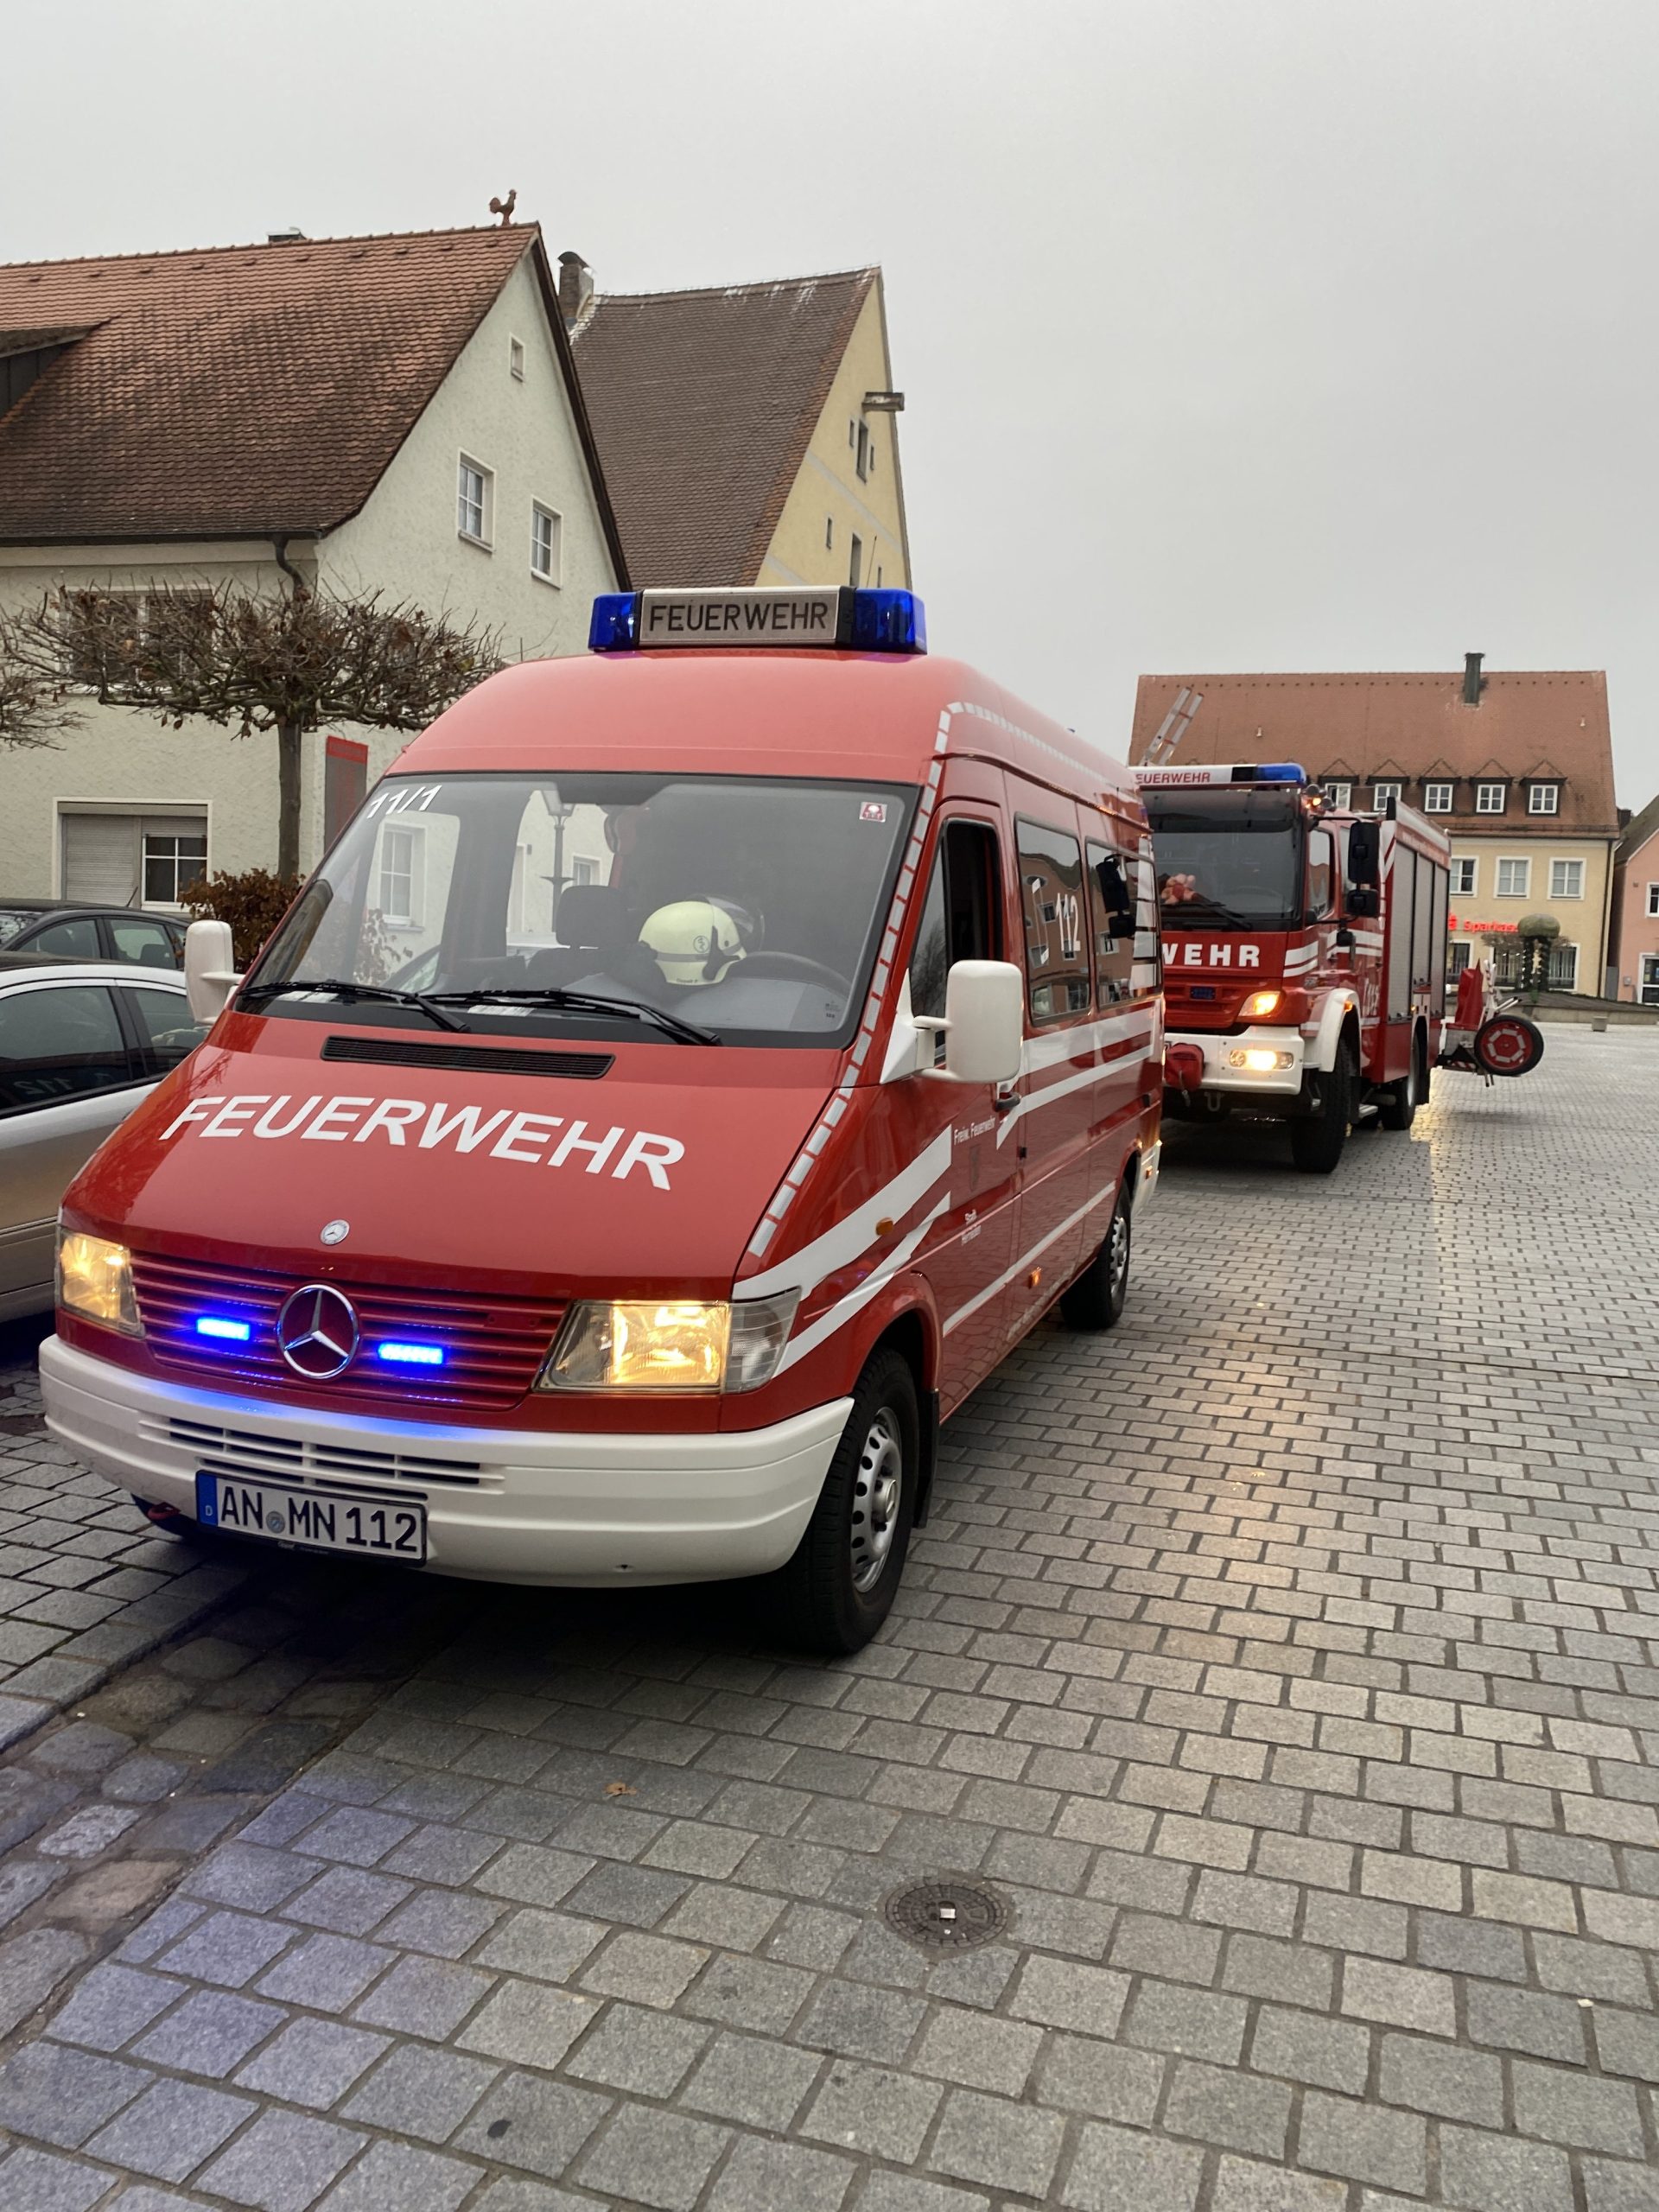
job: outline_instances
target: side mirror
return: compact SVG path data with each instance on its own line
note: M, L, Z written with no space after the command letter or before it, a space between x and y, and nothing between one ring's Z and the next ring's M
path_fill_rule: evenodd
M1347 874L1350 887L1376 890L1380 882L1381 840L1379 825L1376 822L1355 822L1349 830L1347 851Z
M186 931L183 963L188 1003L193 1015L198 1021L210 1023L216 1020L241 976L234 971L232 926L221 919L204 919L193 922Z
M1380 893L1376 888L1350 884L1346 894L1346 905L1349 914L1357 918L1374 918L1380 912Z
M1024 1028L1024 976L1013 963L963 959L952 964L947 974L945 1026L946 1052L945 1071L953 1080L975 1084L995 1084L1012 1080L1019 1074Z

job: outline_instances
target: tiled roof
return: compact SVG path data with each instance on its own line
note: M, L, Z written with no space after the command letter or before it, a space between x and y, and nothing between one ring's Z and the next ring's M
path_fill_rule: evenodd
M10 353L83 328L0 419L0 542L33 543L238 537L324 531L358 512L522 257L533 252L562 359L569 359L537 227L524 226L190 251L0 267L0 328Z
M1659 796L1656 796L1633 817L1625 828L1615 852L1615 865L1624 865L1635 859L1644 845L1659 834Z
M1288 760L1323 776L1341 763L1344 776L1364 784L1379 773L1407 779L1406 804L1421 805L1421 794L1409 786L1430 771L1455 779L1455 815L1444 825L1467 833L1515 834L1523 820L1529 834L1616 835L1618 828L1605 676L1599 671L1486 672L1477 706L1463 702L1464 673L1160 674L1140 678L1129 760L1138 762L1183 685L1197 690L1203 701L1173 759L1179 763ZM1517 785L1533 776L1563 779L1556 817L1526 817L1524 798L1512 796L1504 817L1475 816L1472 781L1503 777Z
M575 356L633 580L644 585L748 584L757 575L876 271L867 270L729 288L636 296L602 296L575 340Z

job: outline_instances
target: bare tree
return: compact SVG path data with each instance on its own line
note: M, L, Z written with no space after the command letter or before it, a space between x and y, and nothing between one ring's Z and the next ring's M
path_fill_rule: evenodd
M73 710L59 698L57 686L41 678L31 671L0 658L0 745L19 747L48 746L53 742L52 733L74 720Z
M458 626L406 602L388 602L380 592L346 598L298 588L289 596L264 596L225 583L213 588L153 585L141 594L86 588L62 588L22 612L0 617L0 740L42 743L41 715L74 719L76 693L154 714L176 727L193 715L245 734L275 730L278 753L278 875L298 874L302 750L305 735L328 722L404 731L417 730L501 664L496 633ZM16 687L17 735L7 728L8 687Z

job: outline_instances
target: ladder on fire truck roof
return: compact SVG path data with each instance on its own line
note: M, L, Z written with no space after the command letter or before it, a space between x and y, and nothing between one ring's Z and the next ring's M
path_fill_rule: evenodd
M1193 692L1190 687L1183 686L1147 748L1143 766L1161 766L1173 755L1202 702L1203 695Z

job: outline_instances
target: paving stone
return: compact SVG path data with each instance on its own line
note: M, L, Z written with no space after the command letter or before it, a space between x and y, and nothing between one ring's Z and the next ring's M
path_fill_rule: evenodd
M1470 1983L1466 1993L1468 2031L1473 2042L1582 2065L1586 2059L1585 2026L1580 2008L1567 1999L1485 1983Z
M471 2164L404 2145L377 2141L361 2161L321 2200L321 2212L453 2212L472 2191L480 2177L480 2169Z
M690 2212L730 2139L730 2131L709 2122L641 2106L625 2106L584 2158L577 2177L582 2186L608 2196L613 2202L661 2208L661 2212Z
M989 2200L982 2194L906 2175L877 2172L870 2174L858 2194L854 2212L988 2212Z
M1586 2158L1581 2163L1587 2212L1659 2212L1659 2173L1653 2169Z
M1230 2069L1183 2060L1175 2065L1163 2115L1163 2126L1167 2130L1236 2150L1274 2158L1283 2155L1292 2101L1292 2090L1279 2082L1261 2080Z
M991 2188L1043 2198L1058 2164L1065 2126L1059 2116L963 2089L954 2089L948 2095L929 2156L931 2166L948 2176Z
M164 1973L233 1988L241 1987L276 1958L296 1932L282 1923L265 1922L246 1914L219 1910L199 1922L156 1961Z
M1120 2212L1126 2204L1133 2204L1145 2212L1192 2212L1203 2172L1203 2153L1193 2148L1091 2120L1083 2127L1076 2154L1060 2187L1059 2202L1081 2212Z
M1562 2152L1498 2134L1475 2132L1447 2126L1440 2130L1441 2190L1449 2202L1472 2208L1472 2212L1573 2212L1573 2198L1569 2164Z
M86 2212L110 2187L109 2172L24 2145L0 2154L0 2202L11 2212Z
M626 1932L617 1935L584 1967L579 1977L582 1986L596 1993L628 1999L639 2003L664 2006L673 2005L709 1960L707 1950L661 1937Z
M680 2101L695 2110L752 2126L780 2132L793 2120L823 2064L819 2054L798 2051L785 2044L725 2031L718 2034L681 2093ZM939 2093L929 2085L912 2085L925 2088L930 2115Z
M554 2179L559 2177L613 2106L611 2098L545 2079L542 2075L510 2074L493 2088L453 2139L452 2148Z
M1128 1978L1122 1974L1069 1960L1033 1955L1025 1962L1009 2003L1009 2010L1020 2018L1104 2037L1115 2034L1130 1988Z
M1456 2032L1454 1987L1449 1978L1363 1957L1348 1960L1343 1974L1341 2007L1351 2017L1410 2027L1449 2037Z
M1344 2212L1348 2193L1344 2184L1231 2156L1219 2161L1211 2202L1211 2212Z
M1130 2009L1123 2031L1126 2040L1138 2046L1206 2058L1220 2063L1235 2063L1242 2049L1248 2010L1243 1999L1159 1982L1144 1981Z
M1150 2125L1158 2103L1167 2062L1162 2056L1065 2034L1049 2037L1041 2063L1037 2090L1039 2101L1062 2110L1145 2126Z
M289 2102L322 2110L334 2106L390 2046L390 2038L333 2021L302 2018L289 2025L235 2075L238 2087L257 2090Z
M155 2084L90 2139L85 2146L89 2157L168 2181L181 2182L258 2110L253 2100L188 2082L164 2080Z
M343 2118L441 2143L453 2134L498 2076L499 2069L489 2062L412 2044L396 2046L357 2089L343 2107Z
M359 2133L310 2117L281 2111L267 2111L197 2177L197 2184L206 2194L220 2196L235 2204L257 2208L257 2212L304 2212L363 2147L367 2139Z
M456 2038L460 2048L512 2063L552 2069L600 2009L593 2000L563 1990L515 1980L504 1983L473 2017Z
M707 2027L630 2005L611 2005L574 2055L567 2060L565 2070L575 2078L604 2087L658 2098L670 2098L710 2039L711 2031Z
M187 1990L184 1983L108 1961L88 1972L50 2020L49 2031L59 2038L103 2051L116 2051L143 2031Z
M457 1962L405 1955L353 2009L352 2018L366 2024L442 2040L471 2013L497 1978Z
M930 2018L911 2063L918 2071L950 2082L1016 2097L1022 2093L1042 2040L1042 2030L1033 2025L980 2015L954 2007L943 2007Z
M25 2044L0 2066L0 2125L18 2135L63 2148L76 2148L149 2085L152 2076L136 2067L48 2041Z
M387 1948L347 1937L325 1934L308 1936L282 1958L255 1986L261 1994L327 2012L344 2012L392 1961L395 1954Z
M1311 2091L1304 2098L1299 2141L1300 2163L1315 2170L1421 2196L1427 2186L1427 2129L1421 2117ZM1453 2193L1451 2202L1464 2202Z
M747 2136L739 2140L706 2201L707 2212L777 2212L785 2206L791 2212L838 2212L856 2171L852 2161L800 2145L770 2142Z
M1629 2084L1516 2060L1511 2068L1516 2126L1521 2133L1580 2147L1640 2158L1644 2153L1642 2121L1636 2090Z
M1251 2044L1250 2063L1257 2070L1323 2088L1358 2094L1363 2091L1369 2072L1371 2037L1366 2029L1299 2011L1264 2005L1258 2014Z
M1387 2034L1382 2038L1380 2092L1385 2102L1496 2129L1504 2125L1503 2064L1496 2056L1446 2047L1443 2043L1399 2034Z
M67 1975L86 1957L88 1946L83 1937L61 1929L38 1926L15 1936L0 1945L0 2037L9 2034L48 1999Z

